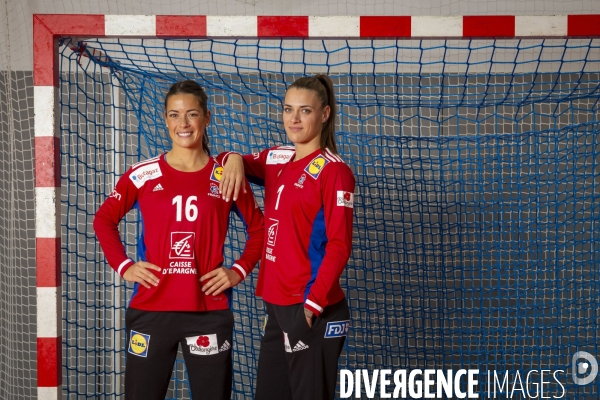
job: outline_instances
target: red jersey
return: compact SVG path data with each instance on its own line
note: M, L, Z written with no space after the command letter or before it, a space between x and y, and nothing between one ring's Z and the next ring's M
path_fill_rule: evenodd
M229 305L230 290L215 296L206 296L201 290L201 276L221 266L224 260L223 248L228 228L230 211L235 211L245 224L248 237L243 253L231 268L243 279L254 268L262 252L264 232L263 217L248 185L247 194L239 196L235 203L226 203L218 191L222 170L212 157L204 168L195 172L182 172L171 167L163 155L136 164L120 178L115 188L96 213L94 221L94 229L109 264L121 275L135 263L127 255L119 235L118 224L128 211L135 207L139 208L142 218L142 236L138 242L138 259L160 266L161 272L151 270L160 280L158 286L148 289L136 283L130 306L137 309L153 311L201 311L227 309Z
M271 304L288 305L304 302L304 307L319 315L327 305L336 303L345 297L339 283L339 278L351 254L352 238L353 203L355 183L353 173L338 155L320 149L297 161L292 161L295 154L294 147L281 146L243 157L246 174L251 181L265 186L265 241L256 294ZM216 158L221 161L230 153L225 153Z

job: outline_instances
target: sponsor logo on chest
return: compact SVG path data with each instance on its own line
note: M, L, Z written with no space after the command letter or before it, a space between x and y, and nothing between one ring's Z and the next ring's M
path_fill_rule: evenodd
M326 159L323 155L318 155L306 166L304 171L310 176L315 179L317 179L322 171L325 167L330 161Z
M268 260L272 262L276 262L276 256L273 255L273 248L268 246L275 246L276 242L279 225L279 221L271 218L269 218L269 225L267 229L267 243L267 247L265 247L265 256L266 260Z
M162 268L162 274L165 275L173 274L184 275L196 275L197 273L196 267L192 265L192 261L171 261L169 264L169 268Z
M270 150L267 156L266 164L269 165L280 164L284 164L288 162L295 153L293 150Z
M171 248L169 258L172 259L194 259L194 252L195 232L171 232Z
M158 162L148 164L134 170L129 176L131 180L138 189L142 187L145 183L147 181L161 177L162 175Z
M219 183L221 181L223 172L223 167L217 164L214 164L210 179L211 181Z
M271 246L275 246L276 241L277 237L279 222L278 220L271 218L269 218L269 226L267 232L267 245Z

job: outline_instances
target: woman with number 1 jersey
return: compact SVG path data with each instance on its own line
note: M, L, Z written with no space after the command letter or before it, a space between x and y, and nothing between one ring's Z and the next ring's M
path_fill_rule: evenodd
M195 81L182 81L174 84L165 97L165 119L172 146L171 150L159 156L136 164L119 179L115 189L95 214L94 227L109 264L127 281L135 283L133 295L126 313L126 326L128 338L125 378L125 399L165 399L179 344L185 361L192 399L230 399L232 383L232 347L233 317L230 307L231 288L245 278L259 260L263 244L264 230L262 215L249 189L232 204L223 200L218 191L222 168L210 155L206 128L210 121L206 93ZM244 251L231 268L223 267L223 250L231 211L235 211L245 224L248 236ZM118 224L131 208L138 208L142 218L142 233L139 239L137 262L128 257L119 235Z
M252 155L222 154L217 158L223 162L224 170L221 188L226 200L233 194L236 199L244 174L248 179L265 187L265 235L264 250L258 277L257 294L266 302L267 318L259 359L256 399L333 399L337 380L338 361L349 326L349 309L339 282L339 278L351 255L353 207L355 180L351 170L337 153L334 132L336 108L335 96L331 80L325 75L297 79L287 90L283 106L283 122L288 138L295 145L274 147Z

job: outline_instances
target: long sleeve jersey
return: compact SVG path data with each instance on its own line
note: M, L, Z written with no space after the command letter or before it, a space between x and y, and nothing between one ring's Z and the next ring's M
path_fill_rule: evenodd
M304 302L304 307L319 315L327 305L336 303L345 297L339 283L339 278L351 255L353 207L355 180L350 169L339 156L327 151L319 150L297 161L293 161L295 153L293 147L282 146L243 156L245 171L249 181L265 186L265 241L256 293L266 301L278 305L290 305ZM216 160L223 162L230 153L222 153Z
M96 213L94 221L95 232L110 266L121 275L135 263L127 255L118 230L119 221L133 208L138 208L142 218L141 234L138 240L138 260L150 262L160 267L160 272L149 270L159 278L159 285L148 289L136 283L130 306L137 309L152 311L200 311L229 309L231 289L216 296L206 296L201 290L202 284L199 280L201 276L221 266L224 260L223 249L229 223L230 211L236 212L245 225L248 236L243 253L231 268L243 279L254 267L261 256L264 234L263 216L248 185L246 194L240 195L235 203L225 202L217 190L223 169L212 157L204 168L195 172L182 172L171 167L165 160L165 154L134 165L120 178L115 188Z

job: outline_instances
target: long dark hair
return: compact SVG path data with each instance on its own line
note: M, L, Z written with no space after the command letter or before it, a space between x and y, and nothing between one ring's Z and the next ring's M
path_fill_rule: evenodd
M329 149L333 154L338 154L335 139L335 119L337 110L336 105L335 94L333 84L331 80L327 75L322 74L318 74L312 77L303 77L296 80L288 89L293 88L310 90L316 93L321 102L322 107L329 106L330 110L329 118L324 122L321 133L320 146L322 150Z
M178 81L172 85L166 95L164 104L165 112L166 114L168 100L171 96L179 94L190 94L196 97L205 116L208 114L208 110L207 106L208 98L206 93L202 87L196 82L192 80L185 80L183 81ZM202 143L202 147L206 154L210 156L209 140L206 128L205 128Z

